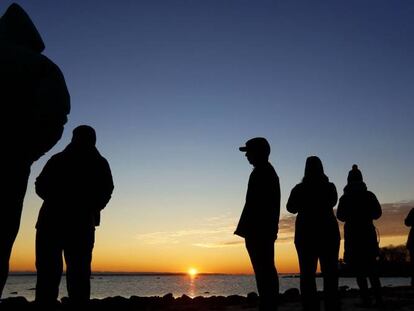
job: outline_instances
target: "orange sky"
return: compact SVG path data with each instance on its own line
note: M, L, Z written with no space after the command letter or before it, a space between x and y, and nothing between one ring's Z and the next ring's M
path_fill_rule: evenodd
M151 230L151 226L137 233L125 223L120 223L104 214L102 227L97 228L93 262L93 271L134 272L186 272L192 266L200 272L211 273L252 273L250 262L242 239L232 234L239 215L224 215L196 222L191 226L180 226L163 231ZM402 225L404 218L413 204L408 203L394 205L390 204L383 205L383 216L376 224L381 236L381 246L404 244L409 230ZM291 273L298 272L298 266L297 257L293 242L294 217L285 214L280 221L280 231L278 240L275 248L277 269L281 273ZM34 271L34 220L27 212L22 222L23 224L14 248L11 263L11 271ZM32 226L28 226L27 222L32 222ZM341 245L340 258L343 251Z

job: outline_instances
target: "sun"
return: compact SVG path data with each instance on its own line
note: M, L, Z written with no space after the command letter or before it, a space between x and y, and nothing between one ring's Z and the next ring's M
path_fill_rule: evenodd
M189 273L190 277L194 277L198 274L198 270L194 268L189 268L188 271L188 275Z

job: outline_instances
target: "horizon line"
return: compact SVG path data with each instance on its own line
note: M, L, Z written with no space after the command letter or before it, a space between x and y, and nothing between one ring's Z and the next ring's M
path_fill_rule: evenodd
M126 271L92 271L91 276L116 276L129 275L134 276L132 275L139 276L169 276L186 275L190 274L187 272L144 272L136 271L132 272ZM252 273L233 273L211 272L200 272L196 275L255 275ZM30 275L36 275L37 273L36 271L32 271L28 270L29 271L9 271L9 275L19 276ZM297 272L290 273L277 273L280 275L293 275L300 274ZM62 275L67 275L64 271Z

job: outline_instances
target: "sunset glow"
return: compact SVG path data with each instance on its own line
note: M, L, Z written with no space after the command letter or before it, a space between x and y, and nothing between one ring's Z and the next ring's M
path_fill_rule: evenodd
M198 270L194 268L190 268L188 271L188 274L191 276L189 277L194 277L198 274Z
M299 266L294 241L296 215L287 212L286 203L293 187L302 180L306 158L311 154L320 157L327 175L341 197L352 164L358 164L368 188L375 194L382 205L383 215L374 223L379 232L380 246L406 244L409 228L404 225L404 219L414 206L413 123L414 74L414 44L413 1L327 1L318 4L308 1L173 1L99 1L74 1L18 0L35 24L46 45L43 54L55 62L63 73L70 93L72 107L61 139L56 146L32 165L20 225L10 262L11 271L35 271L36 222L43 200L35 193L35 181L49 159L68 145L74 128L82 123L95 127L99 152L107 159L111 167L115 188L111 199L101 214L101 225L96 227L92 266L93 272L144 272L177 273L189 283L197 283L206 274L252 274L253 270L244 239L234 234L243 208L252 167L238 148L254 136L265 136L271 146L270 160L279 177L281 190L279 231L275 246L275 260L278 273L299 273ZM0 4L1 16L15 0L2 0ZM342 242L339 257L343 257L343 223L340 222Z

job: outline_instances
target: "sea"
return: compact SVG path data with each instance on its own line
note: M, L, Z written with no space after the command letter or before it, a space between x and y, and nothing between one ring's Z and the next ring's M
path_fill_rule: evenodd
M170 293L175 297L186 295L190 297L202 296L206 297L213 296L223 296L236 295L245 296L251 292L257 292L254 275L202 274L193 277L185 274L94 274L91 279L91 297L99 299L108 297L121 296L128 298L132 296L163 296ZM3 298L21 296L30 301L34 300L35 292L36 274L11 274L8 279L6 286L3 292ZM279 275L280 289L281 293L291 288L299 288L299 275ZM410 278L406 277L389 278L381 278L382 286L406 286L410 284ZM346 286L349 288L357 288L355 278L340 278L339 286ZM63 275L60 286L60 298L67 296L65 275ZM322 290L323 286L323 279L318 276L317 281L318 290Z

